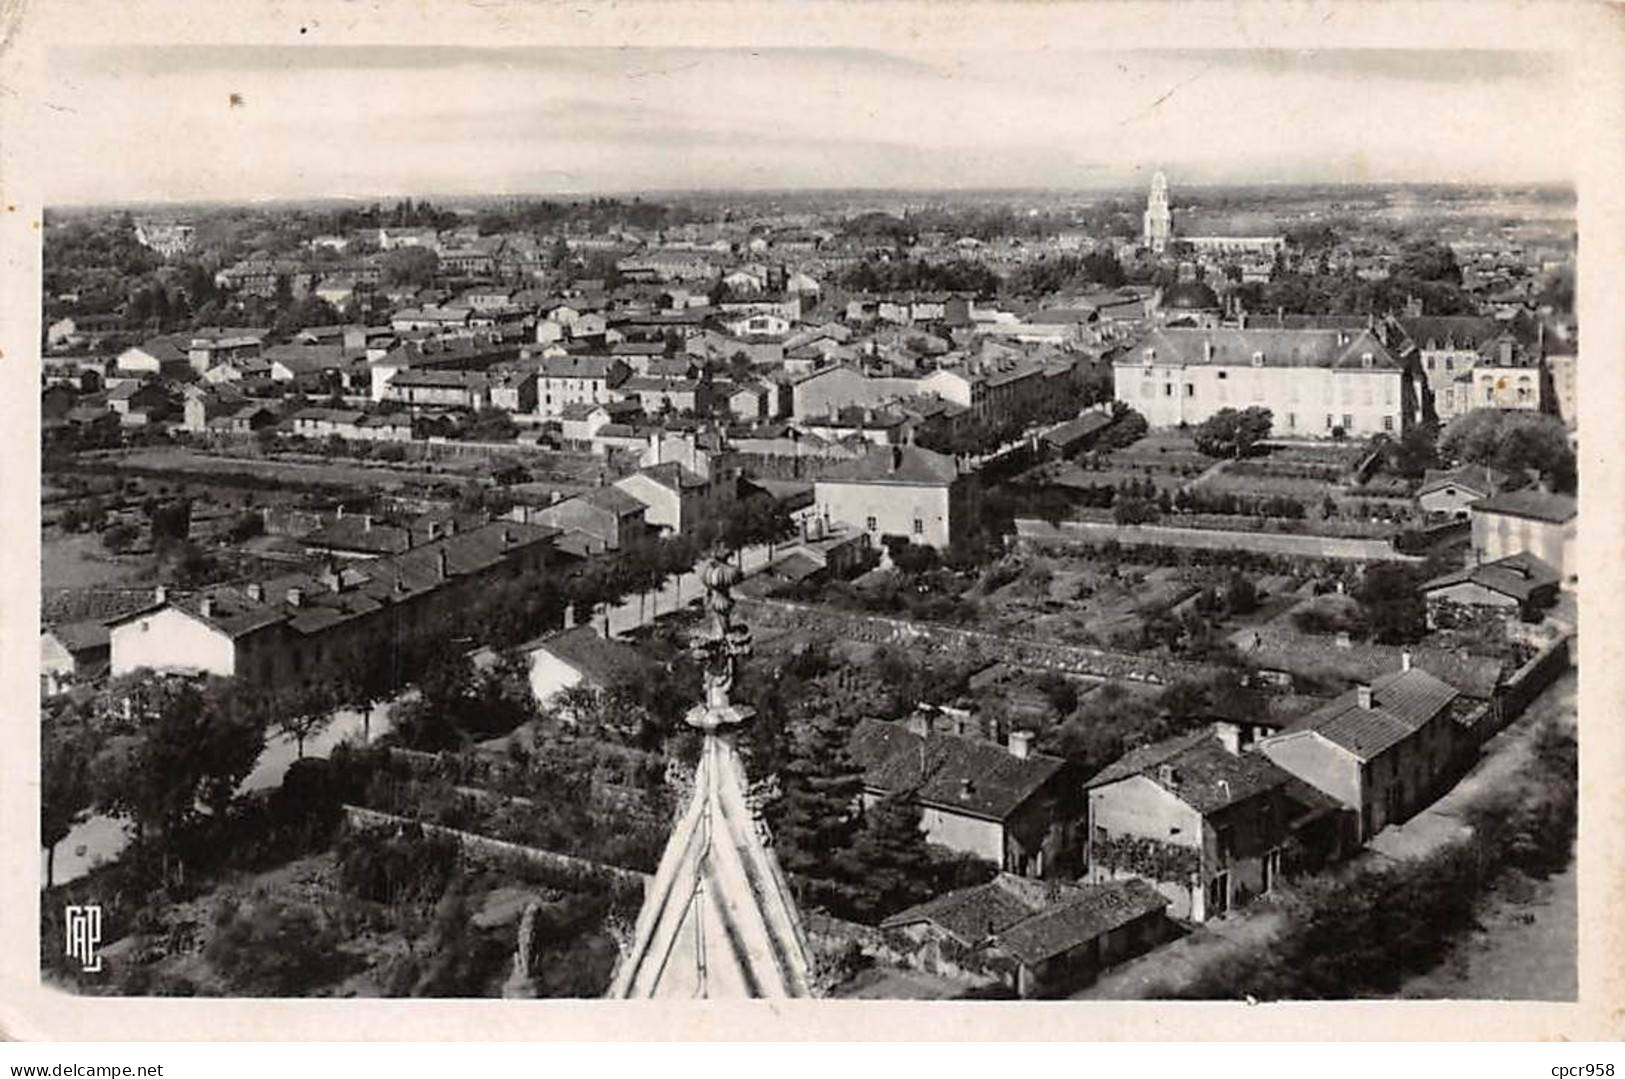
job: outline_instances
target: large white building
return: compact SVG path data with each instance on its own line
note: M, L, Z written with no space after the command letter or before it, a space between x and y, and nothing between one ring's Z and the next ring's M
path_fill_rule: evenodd
M1402 432L1407 411L1404 368L1371 330L1307 329L1160 328L1144 336L1114 360L1115 397L1142 414L1154 428L1200 423L1224 408L1266 407L1273 414L1273 436L1332 437L1340 433L1351 438Z

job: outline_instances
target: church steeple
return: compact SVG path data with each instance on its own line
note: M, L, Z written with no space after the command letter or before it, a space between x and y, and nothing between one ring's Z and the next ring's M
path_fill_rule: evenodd
M631 947L622 958L607 996L614 999L691 998L795 998L812 996L807 949L797 909L760 823L746 799L746 778L729 729L749 719L752 711L732 704L729 697L737 660L750 652L750 629L734 620L731 588L741 576L733 566L715 559L703 572L711 618L706 628L695 635L692 648L704 664L705 701L691 710L686 721L705 733L690 802L668 842L638 918Z
M1143 242L1145 247L1155 253L1164 253L1172 237L1172 222L1166 177L1163 172L1157 171L1153 177L1143 223Z

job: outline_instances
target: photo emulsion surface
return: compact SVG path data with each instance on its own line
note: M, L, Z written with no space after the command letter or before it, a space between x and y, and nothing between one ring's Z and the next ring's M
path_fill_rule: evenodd
M44 192L40 356L39 973L53 991L94 996L1007 1000L1577 999L1577 219L1568 68L1548 53L1476 50L1088 50L1046 49L55 46L47 60L54 156Z

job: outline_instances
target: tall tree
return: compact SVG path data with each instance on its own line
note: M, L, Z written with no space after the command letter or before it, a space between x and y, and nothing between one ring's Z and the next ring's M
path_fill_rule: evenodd
M794 734L789 757L781 774L781 796L771 813L781 863L787 872L802 878L808 902L833 910L848 909L855 893L848 853L861 823L862 776L846 749L851 727L831 712L808 721Z
M54 723L41 727L41 792L40 801L41 843L46 853L45 886L48 890L54 884L54 855L57 847L90 808L93 798L89 768L89 745L76 728L66 729Z
M864 817L863 824L855 836L850 856L856 882L850 912L857 921L873 924L894 913L932 897L934 865L922 826L922 811L910 792L899 792L879 801Z
M138 842L155 833L167 844L177 830L195 820L200 803L218 810L229 804L241 782L252 769L264 745L264 730L251 716L251 710L232 706L232 690L211 684L208 695L194 682L148 676L120 688L121 699L129 701L125 732L109 738L90 768L96 805L101 811L131 819L136 824Z
M1269 409L1254 406L1239 411L1231 408L1223 408L1199 424L1192 435L1198 451L1209 456L1241 458L1247 456L1257 443L1268 437L1273 425L1273 415Z

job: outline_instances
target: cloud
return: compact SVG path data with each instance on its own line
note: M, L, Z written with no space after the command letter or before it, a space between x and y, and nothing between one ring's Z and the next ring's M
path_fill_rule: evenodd
M288 194L659 189L678 187L1076 187L1136 181L1146 166L1176 161L1192 171L1182 181L1412 179L1490 181L1568 178L1567 74L1542 53L1380 50L903 51L831 49L144 48L64 49L52 56L52 141L75 152L51 155L53 198L64 201Z

